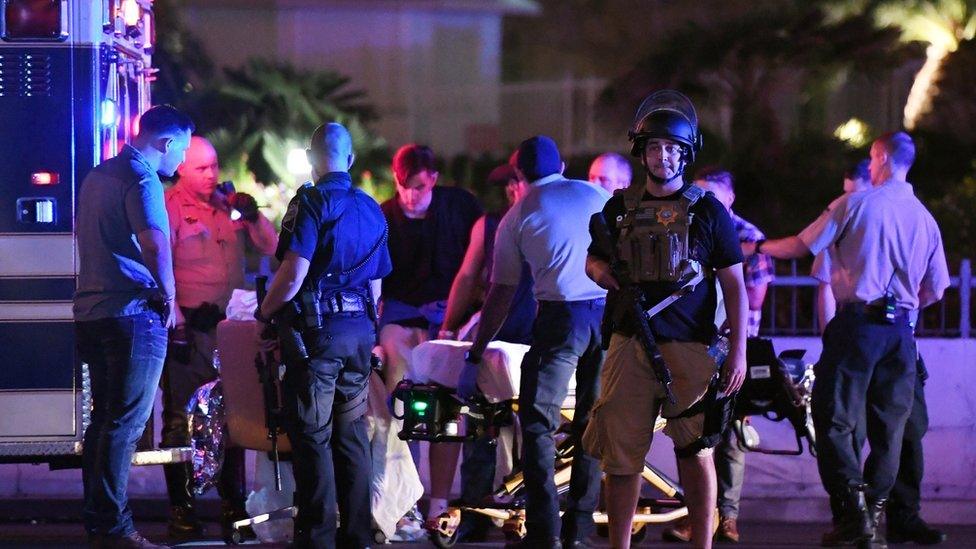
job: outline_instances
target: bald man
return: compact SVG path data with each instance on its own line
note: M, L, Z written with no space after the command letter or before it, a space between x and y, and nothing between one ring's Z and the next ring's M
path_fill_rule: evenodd
M600 155L593 161L589 169L588 179L590 183L601 187L612 195L617 190L626 188L630 185L632 177L632 170L629 161L618 153L609 152Z
M314 131L307 154L315 184L302 187L292 199L282 223L281 239L276 254L282 264L255 315L262 338L265 323L275 318L280 334L298 330L305 344L307 356L291 356L286 345L281 346L286 369L283 381L284 423L291 445L298 511L294 526L294 547L306 549L363 548L372 544L370 492L371 462L365 416L371 367L370 354L376 340L376 317L372 297L379 289L380 280L392 270L387 240L387 224L378 204L360 189L354 188L348 171L355 159L348 130L338 123L324 124ZM298 321L280 313L297 308L302 314Z
M200 136L192 136L185 161L177 171L179 177L177 183L165 192L165 203L170 223L177 305L176 328L170 333L170 343L161 383L163 391L163 421L161 447L188 446L186 406L194 391L201 385L218 378L212 362L216 345L215 326L222 319L233 289L244 288L245 249L249 247L265 255L273 255L278 239L273 224L259 211L254 198L247 194L218 190L219 165L216 151L210 142ZM189 463L164 465L171 510L168 528L171 536L187 538L202 535L203 529L194 509L194 497L191 489L192 469ZM245 496L243 449L228 449L217 488L223 501L221 524L225 537L230 535L232 521L247 517L244 507Z

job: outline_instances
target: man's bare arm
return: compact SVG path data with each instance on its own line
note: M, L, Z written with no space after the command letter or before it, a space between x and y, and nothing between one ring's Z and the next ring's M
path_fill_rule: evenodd
M729 355L722 369L722 390L728 393L737 391L744 382L746 361L747 315L748 314L747 299L743 276L742 264L738 263L729 267L717 270L717 276L723 293L728 323L731 331Z
M275 275L264 300L259 306L261 317L270 318L287 302L294 298L297 294L309 270L310 262L293 251L288 251Z
M742 248L744 255L751 255L755 253L759 253L766 254L778 259L794 259L803 257L811 253L809 249L799 237L795 235L779 239L761 241L761 253L757 249L756 243L742 243Z
M471 348L472 354L481 355L489 343L495 336L505 321L518 286L512 285L492 283L489 288L483 308L477 334Z
M462 264L454 280L448 297L444 321L442 325L442 331L456 332L464 321L464 314L470 308L485 262L484 244L485 226L485 217L480 217L472 228L468 247Z

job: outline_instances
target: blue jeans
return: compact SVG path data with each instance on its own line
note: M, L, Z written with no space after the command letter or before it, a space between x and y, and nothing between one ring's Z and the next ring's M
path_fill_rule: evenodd
M283 382L283 407L285 427L292 445L292 460L296 485L295 502L298 506L294 544L296 548L359 548L369 546L372 539L370 499L371 458L366 430L365 405L371 366L370 358L375 339L374 323L364 314L341 314L326 317L321 328L303 330L303 338L309 357L307 364L288 363ZM341 530L337 531L337 516L341 512Z
M79 359L88 364L91 383L93 407L90 424L85 432L82 470L85 496L84 521L88 533L114 536L126 535L135 531L127 498L127 485L132 455L146 425L159 381L167 346L167 331L157 313L147 312L135 315L74 323Z
M524 476L527 495L526 504L527 541L540 544L549 544L558 536L567 541L581 540L592 534L594 527L592 516L598 502L601 475L598 461L584 452L581 442L597 393L604 352L600 346L600 322L605 304L604 299L573 302L540 302L533 330L533 343L522 362L519 403L519 417L524 440ZM554 433L560 424L560 409L567 395L569 379L576 373L575 411L570 433L575 441L570 485L560 533L559 501L554 479L555 449Z

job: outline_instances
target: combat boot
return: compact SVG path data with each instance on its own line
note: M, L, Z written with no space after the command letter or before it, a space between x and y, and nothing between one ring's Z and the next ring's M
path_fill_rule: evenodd
M848 545L858 545L868 542L874 538L875 530L865 498L864 490L867 486L862 484L848 487L840 494L841 515L831 531L824 534L822 538L821 545L825 547Z
M169 499L171 504L167 529L170 536L183 539L199 537L203 535L204 531L203 525L196 515L194 507L194 499L189 487L191 475L191 466L187 462L163 465Z
M884 509L887 502L887 498L872 499L867 502L868 512L874 532L872 538L858 545L864 549L887 549L887 544L880 525L881 519L884 515Z

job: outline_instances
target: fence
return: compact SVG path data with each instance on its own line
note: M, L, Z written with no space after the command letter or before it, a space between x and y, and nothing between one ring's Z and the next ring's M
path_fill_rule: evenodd
M769 287L764 305L761 331L762 335L816 335L820 333L816 316L816 289L819 282L812 277L801 274L810 270L801 268L797 260L777 262L777 278ZM976 283L972 276L970 259L965 259L960 262L958 274L951 277L951 284L941 301L925 309L920 316L916 332L922 337L968 338L973 337L971 328L974 320L974 313L971 299L973 287Z

